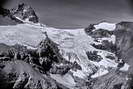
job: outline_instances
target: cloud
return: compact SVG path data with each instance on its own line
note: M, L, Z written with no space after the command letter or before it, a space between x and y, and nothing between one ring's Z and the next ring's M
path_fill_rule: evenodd
M132 8L133 10L133 0L127 0L129 4Z

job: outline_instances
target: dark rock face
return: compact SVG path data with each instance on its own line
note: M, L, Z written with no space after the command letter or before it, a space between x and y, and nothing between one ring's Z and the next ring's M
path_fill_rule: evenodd
M117 26L115 33L117 37L115 38L117 38L116 41L118 48L119 46L119 51L120 51L122 55L126 53L128 53L129 49L132 49L133 43L133 29L132 31L133 27L133 23L131 22L120 22L122 23L118 23Z
M50 73L55 74L59 74L63 75L67 73L71 68L71 65L65 65L65 64L61 66L53 65L50 71Z
M116 54L118 49L115 43L114 45L113 43L108 41L109 40L105 40L101 42L103 43L101 44L91 44L92 46L98 49L105 50L107 50L108 51Z
M89 36L89 33L93 31L95 29L94 25L96 24L90 24L86 29L85 27L85 31Z
M117 47L119 50L118 49L119 57L121 57L125 61L131 65L131 66L133 66L132 61L133 63L133 58L132 54L133 50L133 22L120 22L122 23L118 23L117 26L116 30L115 31L116 39L116 43ZM132 67L131 68L130 73L132 71Z
M100 57L97 53L97 51L92 51L94 52L88 52L86 53L88 57L89 60L98 62L102 60L101 55Z
M132 89L133 87L133 74L129 74L128 76L127 89Z
M114 85L113 89L121 89L122 85L123 84L118 84Z

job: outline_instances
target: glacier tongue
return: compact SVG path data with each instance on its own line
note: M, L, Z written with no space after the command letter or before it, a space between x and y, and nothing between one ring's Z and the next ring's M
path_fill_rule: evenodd
M102 75L104 75L108 73L108 68L110 67L117 68L118 63L115 62L115 60L112 60L108 58L106 58L106 56L111 55L115 56L115 54L104 50L97 49L90 44L94 43L101 44L103 40L111 40L114 44L115 42L115 37L109 37L105 39L99 39L100 41L98 42L94 41L95 39L85 33L84 29L58 29L50 27L42 26L39 24L31 24L25 23L27 24L19 24L15 26L0 26L0 31L1 29L0 36L0 43L4 43L8 45L10 45L21 44L26 46L29 48L36 49L37 46L42 39L46 39L45 38L44 32L47 32L48 35L50 39L51 39L56 43L59 45L60 52L65 59L71 62L75 62L75 61L82 67L82 71L79 71L82 76L79 76L79 73L72 71L74 76L77 76L81 78L84 78L88 76L92 75L92 78L98 77ZM99 56L103 57L101 58L103 59L99 62L95 62L90 60L87 55L86 52L94 52L92 51L97 51ZM110 31L114 30L115 28L115 24L102 23L100 24L95 26L97 30L100 29L107 29ZM127 66L126 69L127 70L128 70ZM115 58L117 58L116 56Z

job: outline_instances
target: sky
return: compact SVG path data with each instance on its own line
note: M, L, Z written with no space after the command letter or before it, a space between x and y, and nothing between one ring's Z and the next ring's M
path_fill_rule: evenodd
M24 3L28 4L33 8L35 9L36 13L39 18L41 23L46 24L46 25L58 28L80 28L87 27L89 24L94 23L98 23L104 20L109 21L107 22L117 23L123 21L133 21L133 1L131 0L7 0L6 4L3 6L10 9L18 5L18 3L24 2Z

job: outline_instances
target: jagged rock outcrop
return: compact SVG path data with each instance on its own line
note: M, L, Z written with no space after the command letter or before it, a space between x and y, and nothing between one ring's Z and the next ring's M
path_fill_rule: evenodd
M99 53L96 51L92 51L94 52L86 52L87 55L89 60L99 62L102 60L102 57L96 53Z
M59 52L58 45L50 39L47 35L47 33L45 33L46 37L43 41L40 42L37 52L38 52L39 57L43 57L42 58L47 56L48 57L52 60L56 62L59 62L63 60L63 59L60 54ZM52 57L53 57L53 58L52 59Z
M104 40L104 42L103 40L101 44L91 44L92 46L98 49L105 50L107 50L108 51L116 54L118 49L115 43L114 45L113 43L108 41L109 40Z

